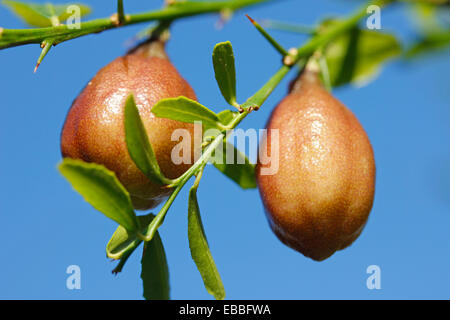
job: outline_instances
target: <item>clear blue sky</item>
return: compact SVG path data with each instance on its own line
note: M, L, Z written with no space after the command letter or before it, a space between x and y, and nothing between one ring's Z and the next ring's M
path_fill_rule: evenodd
M375 203L367 226L359 239L349 248L320 263L308 259L281 244L269 229L257 190L243 191L209 166L200 186L199 200L210 245L230 299L383 299L450 298L450 161L449 50L412 63L397 61L388 64L376 81L361 89L347 87L335 90L335 95L354 111L364 126L373 144L377 165L377 185ZM59 45L51 50L37 74L32 73L39 51L37 44L0 51L0 108L1 112L0 139L0 205L1 229L0 298L48 299L141 299L140 256L134 254L119 277L110 274L115 264L107 260L104 247L117 225L86 204L55 169L60 160L59 137L64 119L73 99L98 69L126 51L124 43L145 25L141 25L85 37ZM177 22L172 31L173 37L168 47L170 58L195 89L201 102L217 112L226 107L215 82L210 55L215 43L230 40L233 44L237 61L238 97L242 102L263 84L280 66L280 58L240 12L221 30L214 29L217 16L202 16ZM190 257L187 239L187 199L185 190L172 207L161 230L168 257L173 299L210 299ZM290 1L244 10L255 18L269 18L306 24L312 24L329 15L350 12L360 1ZM382 12L382 29L395 31L403 41L411 40L414 35L404 11L395 8ZM287 91L287 79L280 86L260 111L253 114L242 124L242 128L262 128L272 109ZM73 291L66 289L66 268L71 264L80 265L82 274L82 289ZM368 290L366 268L375 264L381 267L381 290ZM85 1L95 9L90 18L107 16L114 10L115 1ZM156 8L162 1L126 0L126 9L133 12ZM0 26L11 28L25 27L7 9L0 7ZM305 40L304 36L272 32L286 47L297 46Z

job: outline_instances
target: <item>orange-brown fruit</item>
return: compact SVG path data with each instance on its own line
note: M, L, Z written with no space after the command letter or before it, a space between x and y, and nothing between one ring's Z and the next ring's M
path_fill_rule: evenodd
M135 208L143 210L153 208L168 196L172 190L151 182L136 166L130 157L126 145L124 127L124 107L127 96L133 94L149 139L162 172L168 178L175 178L183 174L192 164L175 165L171 159L171 151L178 141L171 141L172 132L176 129L187 129L193 138L193 125L168 119L157 118L150 110L160 99L183 96L196 100L196 96L192 88L181 76L165 55L163 42L155 41L140 47L127 55L118 58L100 70L75 100L68 114L62 131L61 148L63 157L75 158L100 164L115 172L118 178L129 192ZM190 159L194 159L194 147Z
M330 257L333 253L350 245L361 233L366 223L373 204L375 181L375 163L371 144L364 130L353 113L323 88L316 73L307 69L292 86L290 94L274 109L267 126L267 138L261 140L260 149L267 150L268 155L260 154L257 167L257 180L259 189L271 228L281 241L288 246L315 260L320 261ZM278 144L278 169L273 175L264 175L264 168L270 168L276 160L269 158L276 156L276 144ZM270 130L279 130L279 141L274 140Z

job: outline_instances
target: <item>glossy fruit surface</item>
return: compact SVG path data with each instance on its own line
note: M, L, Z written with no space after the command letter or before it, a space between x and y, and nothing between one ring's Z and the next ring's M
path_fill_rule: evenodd
M317 76L314 72L306 71L294 84L290 93L274 110L267 125L268 132L267 138L262 140L259 147L269 151L269 156L260 155L257 167L257 179L260 192L271 228L281 241L290 247L315 260L320 261L326 259L336 251L346 248L360 235L366 223L373 204L375 180L375 165L373 151L366 133L353 113L321 86ZM263 169L272 166L274 160L269 161L269 157L275 155L273 143L279 146L278 169L274 175L263 175ZM279 140L273 139L270 130L279 130Z
M152 46L150 51L141 48L133 53L118 58L100 70L75 100L67 116L63 129L61 139L61 148L63 157L77 158L89 162L99 163L114 171L121 182L130 193L135 208L144 210L154 207L170 194L171 190L151 182L135 165L129 155L125 141L124 122L124 105L127 97L132 93L134 97L151 144L162 172L167 178L176 178L185 172L191 164L174 164L171 158L172 148L180 142L170 140L174 129L187 129L193 138L193 125L168 119L157 118L151 113L151 109L160 99L183 96L196 100L194 91L165 56L161 46Z

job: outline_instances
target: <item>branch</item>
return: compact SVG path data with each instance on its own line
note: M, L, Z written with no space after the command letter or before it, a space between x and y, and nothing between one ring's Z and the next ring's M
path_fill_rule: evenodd
M248 6L267 2L273 0L226 0L228 1L201 2L187 1L173 4L162 9L143 13L125 15L124 21L120 23L112 17L93 20L81 23L80 29L69 29L67 25L61 25L43 28L23 29L5 29L0 27L0 50L3 49L28 44L41 44L44 40L52 39L54 45L66 41L94 33L98 33L107 30L135 24L152 21L171 21L177 19L198 15L223 11L225 10L234 11Z
M260 107L293 67L303 59L307 59L318 49L327 44L337 37L356 26L359 22L366 14L367 5L357 10L356 13L336 24L325 31L314 36L307 43L295 50L295 54L292 54L292 63L283 65L271 78L267 83L263 86L241 106L243 111L228 125L226 129L211 142L194 165L181 176L174 180L175 191L167 201L154 220L154 224L149 227L147 234L138 236L144 241L150 241L158 228L161 224L168 210L178 193L188 180L198 172L209 160L217 147L227 136L243 120L254 110L256 110ZM391 2L390 0L371 1L370 4L374 3L383 6Z

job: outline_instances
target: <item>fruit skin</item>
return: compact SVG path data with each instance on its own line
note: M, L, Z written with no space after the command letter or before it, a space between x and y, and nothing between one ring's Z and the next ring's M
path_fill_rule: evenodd
M267 163L267 156L259 156L257 167L257 180L259 189L271 228L281 241L288 246L317 261L321 261L329 257L336 251L348 247L361 233L366 223L373 204L375 183L375 163L371 144L364 130L353 113L325 90L320 84L316 72L306 70L294 84L291 92L274 110L267 125L267 139L261 140L260 147L270 151L272 144L270 129L279 129L279 170L273 175L262 175L261 169L271 166Z
M100 164L115 172L121 182L130 193L135 209L147 210L156 206L170 194L172 190L151 182L136 166L128 154L125 138L124 125L124 105L127 98L132 92L157 160L164 175L172 179L182 175L192 164L185 164L175 165L170 158L173 147L180 141L171 141L172 132L176 129L187 129L194 136L193 125L168 119L158 118L151 113L151 109L160 99L183 96L196 100L196 96L193 90L166 57L162 44L156 42L139 48L133 52L118 58L100 70L77 97L68 113L61 135L61 149L63 157L75 158ZM191 160L195 150L191 144Z

